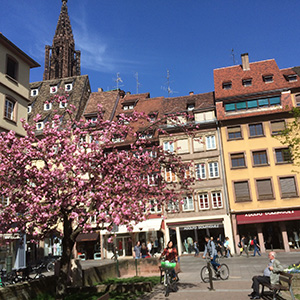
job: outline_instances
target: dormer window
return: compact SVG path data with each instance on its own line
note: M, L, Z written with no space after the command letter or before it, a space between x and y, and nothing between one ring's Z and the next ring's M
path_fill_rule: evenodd
M222 87L224 90L228 90L232 88L232 82L230 81L226 82L223 82Z
M50 93L55 94L53 93L57 93L58 87L56 86L50 86Z
M67 107L67 103L62 101L59 103L59 108L66 108Z
M150 112L148 116L149 117L149 121L151 122L155 122L155 121L157 117L157 112Z
M187 106L187 110L189 111L193 111L195 108L195 104L193 103L188 103Z
M44 110L47 111L52 109L52 103L44 103Z
M243 79L242 82L243 86L246 87L252 86L252 78L247 78L249 79Z
M292 74L287 76L286 77L288 82L293 82L297 81L297 75L296 74Z
M36 124L36 129L38 130L42 130L44 127L44 122L42 121L37 123Z
M263 80L265 83L269 83L273 82L273 75L265 75L263 76Z
M65 91L71 91L73 88L73 84L71 83L66 83L65 86Z
M38 96L38 89L36 88L37 89L32 89L31 92L31 97L35 97Z
M132 104L128 105L124 105L123 107L123 110L130 110L134 108L134 105Z

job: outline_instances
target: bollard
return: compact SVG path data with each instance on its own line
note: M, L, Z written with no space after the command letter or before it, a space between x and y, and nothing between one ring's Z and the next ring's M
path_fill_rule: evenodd
M119 261L117 257L116 261L116 265L117 277L120 277L119 265Z
M137 263L137 259L135 257L135 264L136 272L136 276L138 276L138 272Z
M209 279L210 285L209 290L212 291L214 290L213 283L212 272L211 268L211 264L208 260L207 265L207 266L209 273Z

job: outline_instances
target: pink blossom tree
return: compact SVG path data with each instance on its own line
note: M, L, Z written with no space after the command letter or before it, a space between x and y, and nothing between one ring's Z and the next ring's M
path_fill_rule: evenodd
M181 200L181 192L187 189L191 181L183 175L186 167L176 155L164 152L158 145L149 144L147 140L138 138L136 127L139 122L147 122L146 117L136 114L117 121L107 121L102 118L100 109L96 122L74 120L74 108L70 106L62 116L56 115L51 122L46 123L42 135L36 136L36 126L22 121L27 134L24 138L16 136L14 132L0 133L0 188L2 195L9 198L9 206L0 205L0 233L27 234L37 239L41 239L54 230L62 227L62 255L56 293L57 299L62 299L67 287L67 276L73 249L78 233L91 231L91 218L96 219L97 227L111 229L115 225L126 225L130 231L132 224L145 220L151 208L150 201L154 199L157 205L162 206L169 201L176 199ZM171 168L178 178L178 182L172 186L164 180L163 167ZM127 150L121 150L118 142L127 140ZM155 174L155 181L149 182L152 175ZM34 122L40 121L38 115ZM59 97L57 101L67 99Z

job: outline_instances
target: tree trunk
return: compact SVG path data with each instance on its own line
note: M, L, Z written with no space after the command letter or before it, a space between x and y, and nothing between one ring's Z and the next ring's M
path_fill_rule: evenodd
M72 254L72 252L75 242L71 239L72 231L72 225L69 219L65 215L63 224L64 228L64 234L62 242L62 256L60 262L60 267L59 274L56 286L56 300L63 300L65 296L67 291L68 279L68 275L70 270L70 266Z

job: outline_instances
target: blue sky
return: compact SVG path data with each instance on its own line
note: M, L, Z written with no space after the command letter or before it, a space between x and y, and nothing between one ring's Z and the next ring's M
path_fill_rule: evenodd
M132 93L137 91L135 74L139 73L139 93L150 92L151 97L162 96L167 97L167 69L170 73L170 87L173 92L171 96L187 95L191 91L201 93L213 91L213 69L233 65L231 50L234 49L236 65L241 63L240 54L248 52L250 62L274 58L280 68L296 66L300 65L299 48L300 50L299 0L253 0L249 1L235 0L77 0L68 0L68 9L74 36L76 50L81 50L82 74L88 74L91 83L92 91L97 91L98 87L108 90L116 87L115 81L118 72L123 81L121 88ZM46 44L51 45L61 7L61 0L0 0L0 31L9 39L38 62L42 67L31 70L31 82L42 80L44 65L44 49Z

